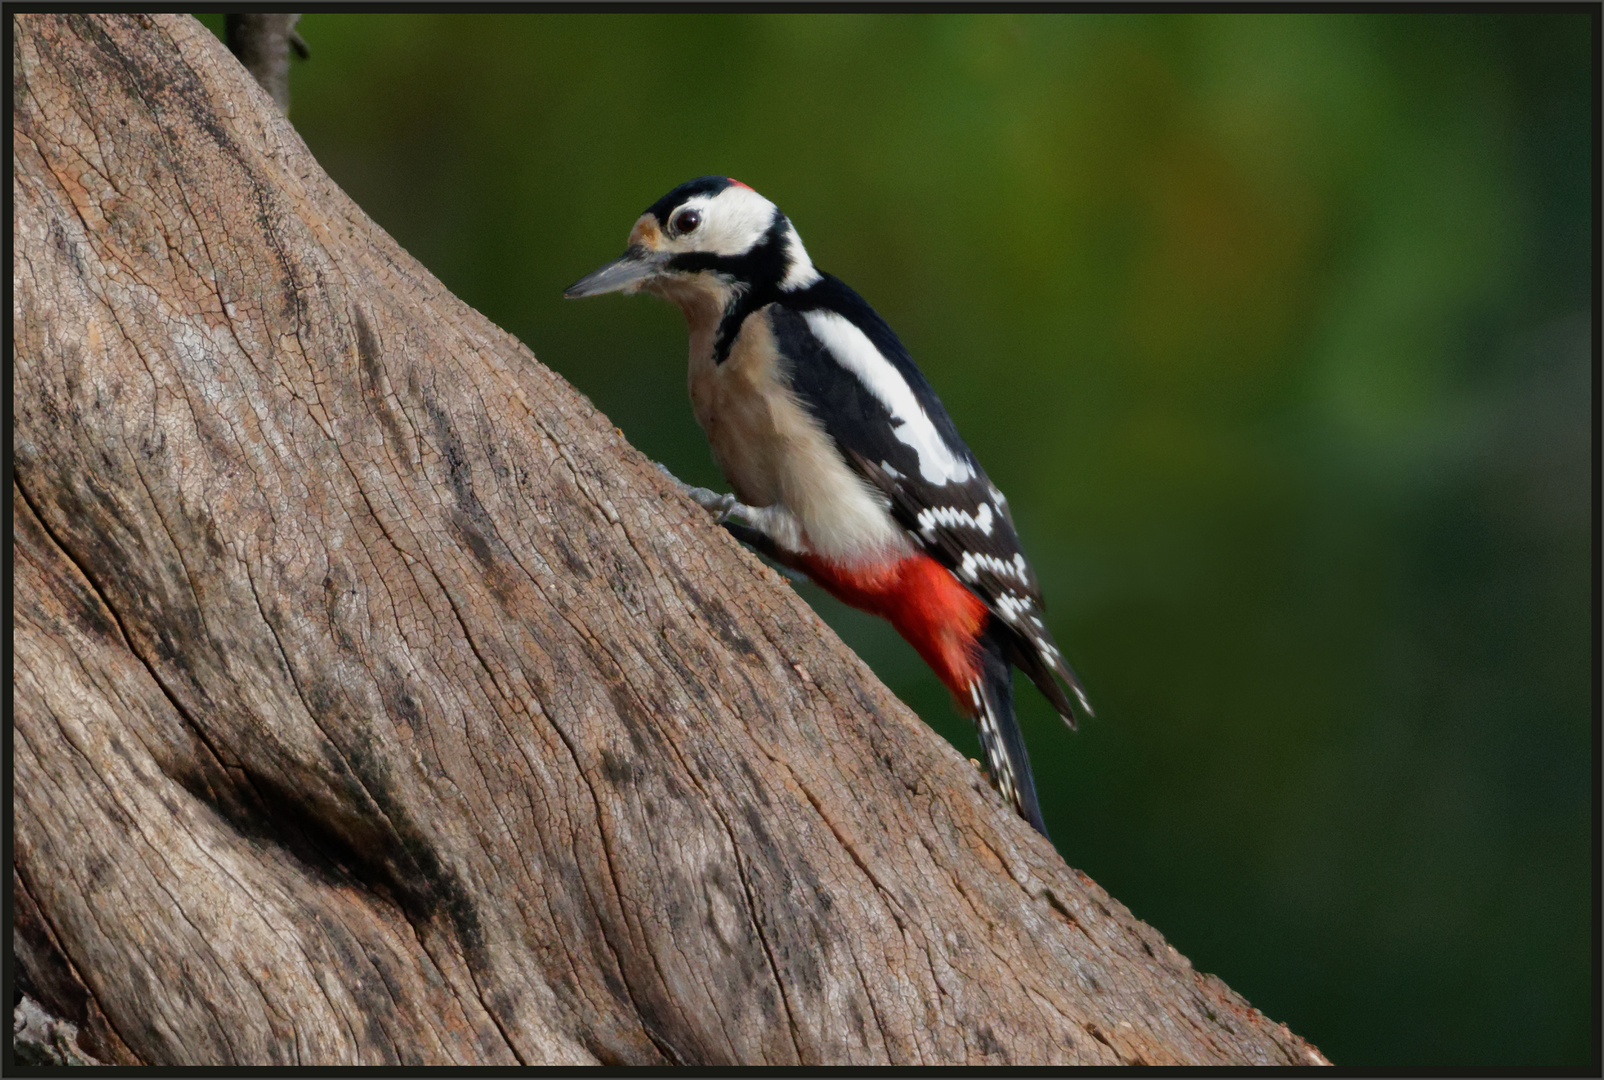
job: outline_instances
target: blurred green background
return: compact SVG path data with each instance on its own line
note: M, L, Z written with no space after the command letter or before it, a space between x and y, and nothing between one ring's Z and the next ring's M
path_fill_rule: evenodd
M692 483L722 487L686 401L684 324L672 307L644 296L563 303L561 289L619 252L637 214L679 181L714 171L745 180L791 215L816 262L855 286L897 329L1012 507L1048 597L1053 625L1099 712L1073 736L1025 684L1019 698L1048 824L1060 850L1192 958L1346 1066L1588 1066L1594 1055L1591 574L1592 14L1578 14L1120 15L306 15L300 27L313 55L293 71L291 119L335 181L450 288L520 338L603 409L638 447ZM898 694L969 756L979 748L936 681L893 631L804 585L803 592Z

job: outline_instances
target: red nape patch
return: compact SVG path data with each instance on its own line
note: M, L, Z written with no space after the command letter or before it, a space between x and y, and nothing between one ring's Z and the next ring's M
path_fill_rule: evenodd
M966 712L972 708L967 688L980 671L975 643L989 616L984 602L959 582L953 574L928 555L916 554L895 562L854 566L839 564L807 555L797 560L801 569L830 593L851 606L887 619L940 677Z
M739 181L732 177L726 177L733 185L750 190L754 190L747 185Z

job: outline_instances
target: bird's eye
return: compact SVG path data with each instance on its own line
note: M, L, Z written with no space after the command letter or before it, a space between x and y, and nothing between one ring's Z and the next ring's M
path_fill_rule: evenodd
M701 223L701 214L695 210L684 210L674 218L672 224L674 231L678 234L683 235L694 231Z

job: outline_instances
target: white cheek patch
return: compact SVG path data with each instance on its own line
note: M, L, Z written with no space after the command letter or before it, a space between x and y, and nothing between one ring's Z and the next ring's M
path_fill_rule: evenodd
M702 215L702 226L686 235L669 241L666 248L675 253L704 252L727 257L739 256L751 250L763 237L773 222L776 211L774 204L750 188L733 185L714 195L704 195L691 198L674 211L676 215L686 208L697 209Z
M925 481L937 485L966 481L975 475L973 466L944 442L905 379L858 327L845 317L834 312L815 310L804 314L810 329L825 346L835 360L860 380L892 416L894 437L914 450L919 462L919 472Z

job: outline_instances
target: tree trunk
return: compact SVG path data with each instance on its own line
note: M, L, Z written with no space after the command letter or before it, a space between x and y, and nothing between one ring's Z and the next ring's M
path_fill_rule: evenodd
M82 1052L101 1061L174 1065L301 1063L1322 1063L1316 1050L1189 963L1012 814L969 763L891 695L781 580L672 489L605 418L518 342L454 298L330 182L272 102L207 31L187 16L14 16L14 946L28 991L79 1028Z

